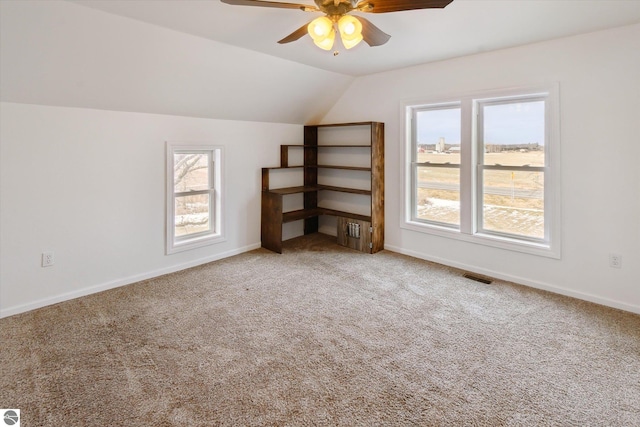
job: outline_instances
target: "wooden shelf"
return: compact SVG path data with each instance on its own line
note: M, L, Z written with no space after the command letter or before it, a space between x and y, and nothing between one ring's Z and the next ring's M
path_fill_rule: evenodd
M261 231L262 246L270 250L281 253L282 249L282 224L304 219L304 234L317 233L319 226L319 217L323 215L337 216L337 241L342 245L368 253L374 253L383 249L384 245L384 124L377 122L357 122L353 123L310 125L304 126L304 144L280 145L280 167L262 168L262 208ZM318 195L320 191L338 192L368 197L370 201L370 215L364 215L318 206ZM370 181L370 190L318 184L318 173L319 169L329 169L368 172ZM359 140L369 144L333 144L319 145L318 128L344 127L357 126L369 127L365 141L363 129L356 130ZM363 164L361 156L366 155L369 159L367 166L332 165L318 164L318 151L323 148L334 149L367 149L353 152L356 156L359 164ZM269 172L276 169L303 169L303 185L274 189L269 186ZM304 208L283 213L283 196L302 193ZM289 148L303 148L303 165L289 165ZM331 136L353 135L350 130L344 131L330 131ZM323 203L339 200L329 195L323 199ZM337 177L352 177L347 173L342 175L336 173ZM361 203L361 198L356 203Z
M350 218L359 220L363 221L372 222L372 216L363 215L342 211L325 208L318 208L321 214L325 215L329 215L333 216Z
M377 122L370 121L368 122L350 122L346 123L328 124L321 124L317 125L307 126L305 127L313 127L317 128L328 127L341 127L350 126L348 127L357 126L371 126L375 125L382 124Z
M318 186L298 186L294 187L289 187L285 188L273 189L268 190L269 193L281 195L299 194L300 193L314 192L318 191Z
M298 169L306 167L307 166L301 165L296 165L292 166L286 166L272 167L262 168L264 172L265 171L273 170L286 169L294 169L298 168Z
M295 144L291 145L282 145L282 147L305 148L313 149L324 148L371 148L371 145L348 144L344 144L318 145L308 145Z
M324 190L355 194L367 195L371 195L371 190L367 190L350 188L333 186L321 185L314 186L300 186L283 188L275 189L269 189L268 192L274 194L284 195L297 194Z
M367 190L348 188L331 186L323 185L318 185L319 190L324 190L340 192L355 194L367 195L371 195L371 190Z
M371 171L371 167L358 167L350 166L328 165L295 165L293 166L285 166L273 167L261 168L264 170L271 170L290 169L303 168L324 169L338 169L343 170L366 171Z
M309 218L316 217L320 215L327 215L334 216L351 218L363 221L371 222L371 216L363 215L325 208L319 207L315 208L298 210L282 213L282 222L286 223Z
M304 209L293 211L287 212L282 214L282 223L286 223L295 221L309 218L316 217L320 214L319 208L313 208L311 209Z
M310 165L305 167L308 167L306 168L328 169L348 170L359 171L371 171L371 167L361 167L349 166L327 165Z

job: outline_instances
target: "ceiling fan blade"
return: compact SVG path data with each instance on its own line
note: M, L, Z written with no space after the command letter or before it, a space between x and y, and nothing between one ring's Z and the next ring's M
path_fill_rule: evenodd
M284 38L278 41L279 44L283 44L292 42L297 40L302 37L308 33L307 26L308 28L308 24L306 24L296 30L292 33Z
M409 10L435 8L444 8L454 0L375 0L371 1L367 0L363 0L354 8L361 12L378 13L383 13Z
M249 6L267 7L276 8L283 8L296 9L306 11L320 11L317 7L304 4L289 3L275 2L271 1L251 0L220 0L224 3L232 5Z
M361 22L362 26L362 35L365 42L371 46L378 46L387 43L391 36L385 33L365 18L358 16L357 19Z

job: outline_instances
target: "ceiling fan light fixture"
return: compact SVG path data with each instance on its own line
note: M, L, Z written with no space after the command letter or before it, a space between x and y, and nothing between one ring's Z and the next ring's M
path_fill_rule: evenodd
M363 40L362 29L362 23L355 17L351 15L344 15L339 19L338 23L338 27L341 37L342 42L346 49L351 49Z
M332 48L335 38L335 31L333 27L333 22L328 17L324 16L315 19L309 23L307 29L309 34L317 46L325 50L329 50Z
M371 47L380 46L388 42L391 36L385 33L365 18L350 16L349 13L353 11L368 13L386 13L425 9L446 8L453 0L314 0L315 6L304 3L293 3L270 0L221 0L223 3L242 6L256 6L274 8L297 9L307 12L322 12L325 16L315 19L311 23L303 25L277 43L284 44L296 41L308 33L316 45L325 50L330 50L333 46L336 37L335 33L339 32L345 48L350 49L357 45L363 40Z
M325 50L330 50L333 46L335 38L335 33L336 32L332 31L329 36L322 40L323 41L318 41L314 40L315 45Z

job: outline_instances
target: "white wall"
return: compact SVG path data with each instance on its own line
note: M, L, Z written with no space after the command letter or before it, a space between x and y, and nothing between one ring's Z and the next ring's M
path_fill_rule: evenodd
M121 285L259 247L260 243L260 167L279 165L279 144L301 143L303 130L301 125L232 121L8 103L0 103L0 316L5 316L74 297ZM226 242L172 255L165 256L165 144L166 140L211 143L225 146L225 170L226 202L224 207ZM44 268L40 266L43 251L55 252L55 266Z
M640 313L640 24L615 29L413 67L359 78L324 118L323 122L373 120L386 122L386 248L474 271ZM437 237L400 228L401 178L400 103L405 100L468 93L491 89L554 83L560 84L562 211L562 258L558 260L523 254ZM610 251L623 255L622 270L607 266Z
M60 0L0 1L0 101L164 114L197 117L302 124L319 120L352 81L353 77L326 71L115 15Z

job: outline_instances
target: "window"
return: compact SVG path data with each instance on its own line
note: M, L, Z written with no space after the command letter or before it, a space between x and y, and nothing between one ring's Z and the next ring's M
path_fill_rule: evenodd
M173 253L215 243L223 240L221 211L222 195L221 177L222 165L222 147L203 145L180 145L167 143L167 254Z
M413 218L417 221L458 228L460 224L460 158L461 110L459 104L420 107L413 110L412 122L414 125L412 150L414 158L412 162L413 174Z
M544 223L545 205L544 200L545 150L545 113L546 95L539 95L531 97L478 102L478 164L478 196L482 203L482 208L478 210L478 229L483 232L521 238L533 241L544 241L545 234Z
M493 92L482 96L467 96L441 102L404 104L406 121L405 136L405 210L402 226L409 229L520 251L559 258L559 184L557 171L552 167L559 163L559 145L557 111L557 89Z

